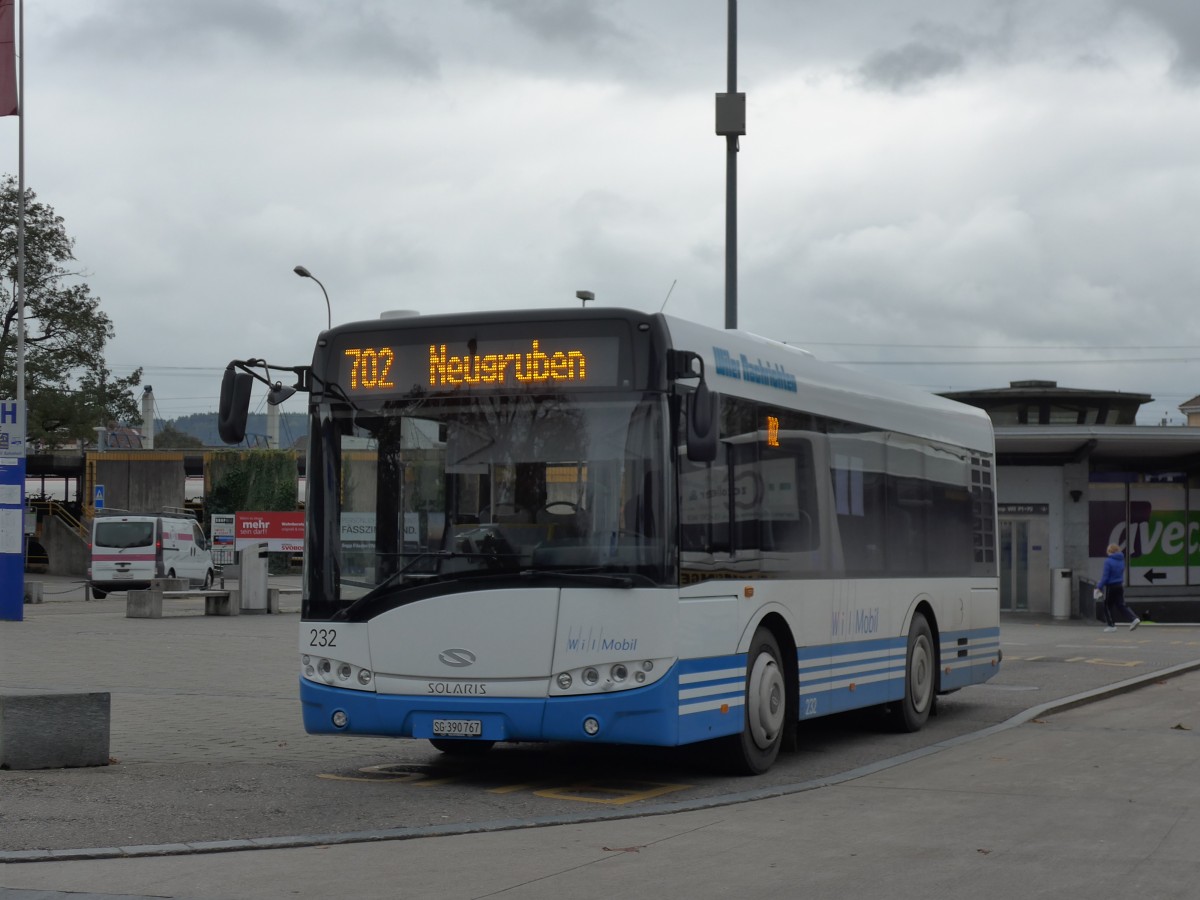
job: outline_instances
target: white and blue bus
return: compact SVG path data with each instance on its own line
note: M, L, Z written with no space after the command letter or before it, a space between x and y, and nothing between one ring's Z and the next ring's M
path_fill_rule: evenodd
M302 714L308 732L426 738L445 753L476 753L504 741L568 741L673 746L705 741L729 768L748 773L766 772L806 718L877 706L905 731L922 727L940 694L990 679L1000 664L993 433L985 413L949 400L822 363L801 350L746 333L713 329L661 314L598 308L387 318L338 326L320 335L311 366L290 368L310 395L304 590L299 644ZM222 391L221 424L226 441L241 441L252 377L289 394L263 360L231 362Z

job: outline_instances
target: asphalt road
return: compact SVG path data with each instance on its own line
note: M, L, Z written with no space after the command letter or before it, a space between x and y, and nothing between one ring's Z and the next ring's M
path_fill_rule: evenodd
M1149 626L1107 635L1093 624L1005 617L1001 627L1005 661L994 680L939 699L938 715L918 734L892 734L870 714L851 714L805 724L797 752L783 754L772 772L756 778L732 778L713 773L701 747L670 750L564 745L502 745L473 761L446 758L424 741L308 736L301 727L296 683L296 610L273 616L205 617L196 601L174 601L163 620L126 619L122 594L105 601L88 601L66 581L46 584L44 604L27 607L23 623L0 623L0 687L30 690L103 690L112 692L111 766L87 769L0 772L0 846L4 851L130 847L399 830L471 831L504 823L582 821L707 806L790 792L998 725L1030 709L1200 661L1200 626Z

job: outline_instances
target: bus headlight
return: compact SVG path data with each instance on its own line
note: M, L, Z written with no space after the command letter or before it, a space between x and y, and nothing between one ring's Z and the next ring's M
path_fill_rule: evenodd
M316 683L347 689L372 691L374 676L372 671L344 661L302 654L301 659L301 671L303 679Z
M618 661L601 665L587 665L579 668L559 672L554 678L550 686L551 695L576 695L629 690L649 685L659 680L669 672L675 661L672 657L654 659Z

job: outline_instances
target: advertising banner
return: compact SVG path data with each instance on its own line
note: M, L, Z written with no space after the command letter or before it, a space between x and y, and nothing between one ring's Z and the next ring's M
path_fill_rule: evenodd
M1200 550L1200 516L1186 511L1187 492L1183 485L1142 483L1129 485L1126 502L1126 485L1091 485L1089 508L1089 556L1092 577L1099 577L1109 543L1115 543L1123 550L1126 558L1128 584L1136 586L1180 586L1188 583L1189 562L1194 570ZM1193 572L1191 583L1196 583L1199 572Z
M304 549L304 511L284 512L266 511L268 512L237 512L235 518L235 547L238 551L262 543L266 543L268 552L282 552L301 553Z

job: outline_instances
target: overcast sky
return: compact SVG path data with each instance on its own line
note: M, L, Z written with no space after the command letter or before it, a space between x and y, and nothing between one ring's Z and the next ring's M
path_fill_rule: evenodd
M578 305L576 289L594 290L597 304L652 311L665 310L719 327L724 323L725 140L714 135L714 94L726 88L727 0L25 0L26 183L64 218L87 282L116 326L108 363L119 376L142 365L163 419L215 409L221 371L231 357L259 357L284 365L307 363L327 313L319 286L292 273L302 263L326 285L335 324L402 308L422 312ZM1029 378L1154 395L1139 421L1182 420L1176 407L1200 392L1200 251L1200 4L1178 0L740 0L738 88L748 94L748 128L739 152L739 325L880 376L938 391L998 386ZM0 119L0 172L17 172L17 119Z

